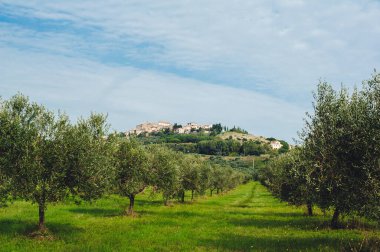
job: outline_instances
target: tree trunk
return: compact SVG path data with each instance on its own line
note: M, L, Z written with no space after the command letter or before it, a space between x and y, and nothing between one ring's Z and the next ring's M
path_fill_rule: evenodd
M334 212L333 217L331 221L331 226L333 229L337 229L338 227L339 215L340 213L338 209L336 208Z
M307 204L308 216L313 216L313 212L312 203L311 202L307 202Z
M194 198L194 190L192 190L191 193L191 200L195 199Z
M39 205L39 226L38 224L39 231L44 231L46 230L45 221L45 206L44 202L40 202Z
M164 200L164 205L167 206L168 206L168 201L169 199L165 197Z
M135 196L136 195L132 194L128 196L129 200L129 206L128 208L127 215L133 215L134 210L133 212L134 206Z
M212 196L213 192L212 188L211 190L210 188L210 196Z
M185 201L185 191L182 191L181 198L181 202L184 203Z

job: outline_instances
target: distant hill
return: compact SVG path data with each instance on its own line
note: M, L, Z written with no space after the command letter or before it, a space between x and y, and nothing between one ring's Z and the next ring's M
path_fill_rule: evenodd
M152 144L160 144L165 145L175 150L187 153L192 153L208 155L227 156L248 156L275 155L287 152L290 148L289 144L284 141L276 139L272 137L268 138L261 136L256 136L239 127L229 128L218 123L207 125L203 125L195 123L189 123L184 126L177 124L179 123L172 124L168 122L161 121L157 123L146 123L136 126L136 129L130 131L125 135L128 137L133 137L137 139L142 143L147 145Z
M269 141L264 137L262 136L256 136L251 134L247 134L235 132L228 131L222 133L217 136L218 137L224 140L232 139L240 142L249 141L258 141L262 143L267 143L271 142Z

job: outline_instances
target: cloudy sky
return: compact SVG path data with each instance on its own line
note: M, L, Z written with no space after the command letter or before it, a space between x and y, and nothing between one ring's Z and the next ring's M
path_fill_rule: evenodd
M63 110L73 117L86 116L92 111L107 113L114 130L126 130L141 122L163 120L182 123L193 121L204 123L220 122L228 126L238 125L254 134L291 140L302 127L304 115L311 107L312 97L311 93L320 79L325 80L339 87L341 83L351 87L370 77L374 68L380 69L380 0L315 1L311 0L175 0L169 1L159 0L112 0L108 1L82 0L43 1L33 0L0 0L0 96L6 99L19 91L53 110Z

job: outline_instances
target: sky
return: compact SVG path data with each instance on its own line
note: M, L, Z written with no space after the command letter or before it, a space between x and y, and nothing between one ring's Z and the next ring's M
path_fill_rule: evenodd
M189 122L208 123L221 123L229 127L240 126L253 134L282 139L292 142L304 125L305 112L312 110L312 92L320 80L329 82L337 88L343 84L351 88L370 78L375 68L380 69L380 0L346 0L342 1L300 0L174 0L170 1L160 0L111 0L107 1L87 0L42 1L34 0L0 0L0 96L6 99L19 92L55 111L65 111L74 119L95 112L108 114L108 121L114 130L125 131L142 122L164 120L183 124Z

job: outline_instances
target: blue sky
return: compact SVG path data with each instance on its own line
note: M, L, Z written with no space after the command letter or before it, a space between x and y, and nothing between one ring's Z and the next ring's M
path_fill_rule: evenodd
M87 115L92 111L108 113L109 121L115 130L126 130L141 122L161 120L183 123L193 121L204 123L220 122L229 126L238 125L257 135L271 136L291 140L302 127L305 112L311 109L312 91L321 78L339 87L341 83L351 87L370 77L374 68L380 69L380 1L305 1L301 0L261 1L198 0L188 1L129 1L123 0L101 1L36 1L0 0L0 96L7 98L19 91L54 110L62 109L74 118Z

